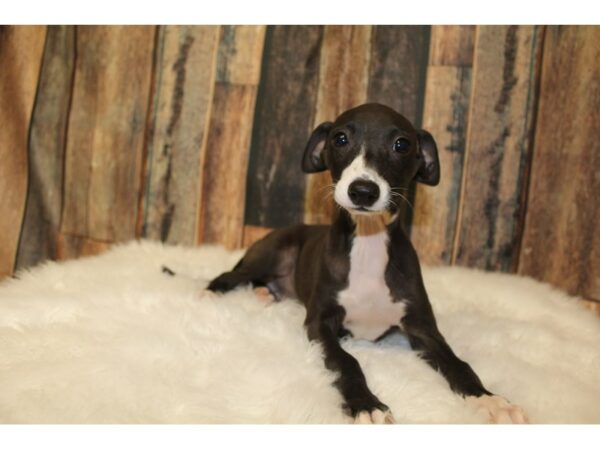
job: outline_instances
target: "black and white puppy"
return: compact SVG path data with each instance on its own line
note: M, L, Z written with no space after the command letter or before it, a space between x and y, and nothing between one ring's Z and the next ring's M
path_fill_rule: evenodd
M525 423L526 419L522 409L487 391L470 366L455 355L438 329L422 278L418 258L398 219L398 200L405 195L413 180L430 185L438 184L440 173L436 144L428 132L415 129L407 119L388 107L378 104L365 104L342 113L335 121L322 123L312 133L303 155L302 168L306 174L329 170L334 183L333 196L339 207L331 226L299 225L276 230L254 244L232 271L222 274L209 284L208 291L226 292L244 284L267 287L276 298L290 297L299 299L307 309L305 324L309 339L319 341L323 347L326 367L338 374L336 385L343 397L345 409L358 423L393 423L390 409L371 392L358 361L341 347L339 339L348 335L375 341L395 329L402 332L427 363L443 374L452 390L486 412L491 422Z

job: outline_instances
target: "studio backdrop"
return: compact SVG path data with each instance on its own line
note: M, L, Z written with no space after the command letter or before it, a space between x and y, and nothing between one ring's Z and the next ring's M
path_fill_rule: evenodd
M303 148L313 127L364 101L387 104L436 137L443 171L439 187L417 186L404 202L403 221L424 264L458 265L526 274L591 300L600 298L600 27L584 26L2 26L0 34L0 278L48 259L61 259L96 253L118 243L141 237L189 246L214 242L233 248L247 246L270 229L299 222L328 223L334 210L331 198L327 198L328 174L304 175L299 168Z

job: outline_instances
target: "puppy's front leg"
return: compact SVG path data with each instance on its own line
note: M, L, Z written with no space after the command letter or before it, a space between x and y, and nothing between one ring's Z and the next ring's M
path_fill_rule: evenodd
M355 423L394 423L393 417L388 407L380 401L368 388L365 377L357 360L342 348L338 339L341 329L344 312L343 308L336 305L331 305L306 324L309 339L318 341L322 344L325 355L325 365L329 370L339 373L335 384L344 398L344 407L355 420Z
M405 332L413 349L419 351L424 359L435 369L440 371L448 382L452 390L466 398L468 402L483 414L487 416L489 422L496 423L527 423L527 418L523 410L518 406L510 404L507 400L488 391L470 366L456 356L439 331L429 304L417 313L409 311L407 315L402 319L402 325Z

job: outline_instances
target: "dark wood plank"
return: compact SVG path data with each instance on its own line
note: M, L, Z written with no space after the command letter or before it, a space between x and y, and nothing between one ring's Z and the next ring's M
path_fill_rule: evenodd
M367 99L368 77L372 26L325 26L324 35L320 58L320 70L315 121L314 126L326 121L334 120L340 113L350 108L364 103ZM328 172L308 175L306 180L305 211L304 217L306 223L330 223L334 207L332 201L324 200L327 186L331 184L331 178Z
M149 100L155 28L147 26L83 26L76 29L77 53L73 94L69 119L66 154L64 205L61 227L63 233L91 238L97 240L115 242L135 238L139 197L141 193L142 152Z
M315 123L314 117L319 71L319 59L323 28L318 26L274 26L268 28L263 59L263 71L259 87L248 171L245 222L251 225L275 228L303 221L305 178L300 167L301 154Z
M430 264L450 264L452 256L462 174L471 87L471 67L473 56L473 44L474 26L433 26L432 30L423 119L423 127L433 135L437 144L442 173L439 185L434 187L417 184L413 219L411 227L411 238L422 262ZM471 43L470 50L466 43Z
M430 33L430 26L373 26L372 47L370 60L369 81L367 100L371 102L383 103L395 109L406 117L417 127L421 127L424 99L425 83L428 60ZM413 212L411 205L414 205L414 186L410 188L406 201L400 204L400 214L403 218L406 230L410 232Z
M262 26L221 27L219 46L217 58L217 81L214 92L206 152L203 164L203 175L201 201L198 224L198 242L218 243L230 248L240 248L243 244L243 236L246 182L251 136L266 27Z
M0 198L0 279L12 273L14 268L20 232L25 208L28 175L27 170L28 160L27 155L28 133L43 53L46 30L46 26L0 26L0 121Z
M215 74L216 51L219 33L219 26L165 26L160 28L157 43L152 107L150 115L149 134L147 147L146 190L143 206L143 236L175 244L193 245L197 239L197 222L201 191L203 154L206 150L206 143Z
M535 101L535 82L537 74L540 45L540 27L524 26L480 26L477 31L468 132L457 231L455 240L453 262L462 265L502 271L515 270L518 259L521 217L524 212L522 194L527 184L526 176L532 136Z
M600 204L598 197L600 190L600 48L600 26L552 26L547 28L544 49L543 65L527 212L520 257L519 272L551 283L571 293L600 301Z
M64 154L66 142L66 128L71 94L75 53L75 31L73 26L50 26L48 29L36 100L31 120L29 148L29 173L27 202L17 260L17 268L32 266L45 260L56 258L57 233L59 228L62 201Z

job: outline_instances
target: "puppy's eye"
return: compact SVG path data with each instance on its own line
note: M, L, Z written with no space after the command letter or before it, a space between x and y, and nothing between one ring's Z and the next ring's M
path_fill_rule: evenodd
M396 140L394 144L394 150L397 152L401 153L405 153L410 149L410 145L411 145L409 140L401 137Z
M336 147L342 147L348 144L348 140L347 136L344 133L340 132L335 135L333 141Z

